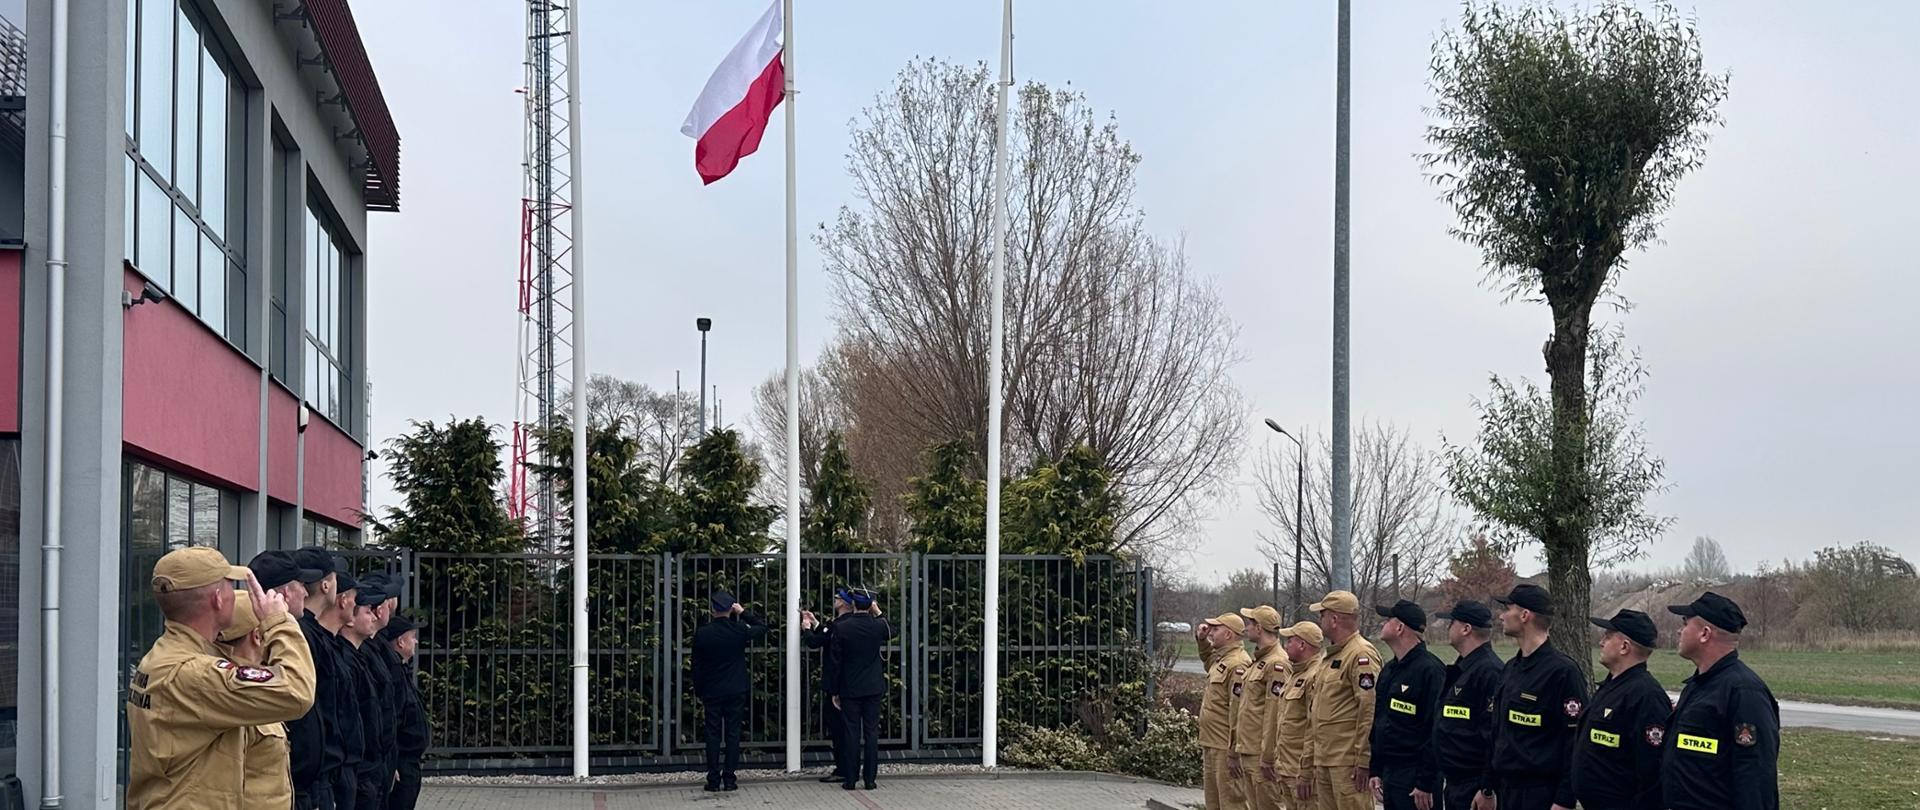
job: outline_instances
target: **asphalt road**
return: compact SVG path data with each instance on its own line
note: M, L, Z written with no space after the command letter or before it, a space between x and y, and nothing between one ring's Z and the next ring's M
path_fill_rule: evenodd
M1834 705L1795 701L1780 701L1781 723L1787 727L1813 727L1852 732L1920 737L1920 711ZM1199 661L1190 658L1177 661L1173 669L1180 673L1203 674L1204 670ZM1676 698L1678 693L1669 693Z

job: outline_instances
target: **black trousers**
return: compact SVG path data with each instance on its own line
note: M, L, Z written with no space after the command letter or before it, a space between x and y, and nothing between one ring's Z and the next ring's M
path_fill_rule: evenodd
M878 735L879 709L883 694L863 697L841 697L841 710L845 720L846 736L845 742L848 750L849 768L842 778L849 782L854 780L854 765L858 763L861 776L867 782L873 782L877 779L879 746Z
M1437 810L1471 810L1473 798L1478 791L1479 774L1464 776L1457 779L1451 776L1446 776L1442 796L1443 801Z
M1556 783L1536 781L1501 780L1496 788L1499 810L1550 810L1554 802L1554 796L1558 787Z
M401 761L398 766L399 779L393 786L386 805L386 810L415 810L421 787L421 776L420 763Z
M359 774L358 793L355 805L356 810L383 810L392 782L392 774L382 768L374 771L364 771Z
M343 766L322 777L330 781L330 789L336 810L357 810L358 784L357 771Z
M315 783L304 788L295 790L295 810L335 810L335 804L332 793L330 781L323 777L318 779Z
M847 740L847 730L843 712L833 705L832 699L829 695L825 702L824 723L831 745L834 765L833 774L844 779L852 778L854 769L851 763L852 752Z
M1382 770L1374 774L1382 783L1382 797L1385 810L1417 810L1409 792L1415 787L1415 766L1408 764L1383 766Z
M718 784L725 780L733 780L738 766L742 724L748 696L743 694L702 698L704 713L705 762L707 769L707 783Z

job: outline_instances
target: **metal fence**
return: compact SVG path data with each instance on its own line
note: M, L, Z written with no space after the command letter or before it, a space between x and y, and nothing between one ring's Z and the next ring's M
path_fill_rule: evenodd
M451 554L368 550L352 556L357 570L386 569L406 576L402 608L422 622L418 659L422 697L433 731L429 767L458 769L557 768L569 762L572 703L569 689L571 556L560 554ZM749 760L773 760L784 745L785 560L781 555L592 555L588 559L592 752L596 768L670 766L695 762L702 748L700 703L692 697L690 639L709 618L708 596L721 588L767 619L773 629L747 651L754 684L741 738ZM1152 686L1145 673L1151 645L1151 569L1108 557L1003 556L1001 656L1003 721L1052 726L1097 720L1100 705ZM898 756L976 756L980 740L984 557L980 555L809 554L802 561L800 605L824 617L831 613L831 590L845 584L873 589L898 634L885 649L891 690L881 718L881 744ZM829 738L820 681L824 651L803 648L801 736L811 762L825 759Z

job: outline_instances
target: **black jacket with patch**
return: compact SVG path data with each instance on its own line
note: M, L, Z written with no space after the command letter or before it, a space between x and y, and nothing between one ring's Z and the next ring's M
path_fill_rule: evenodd
M1641 663L1600 684L1585 708L1576 740L1572 774L1577 797L1582 807L1591 810L1664 810L1659 783L1662 746L1672 705L1663 687Z
M1687 680L1665 733L1661 782L1664 799L1672 810L1717 810L1728 807L1743 810L1778 810L1779 706L1767 685L1733 652L1707 670Z
M1504 676L1491 707L1494 730L1490 769L1496 782L1555 786L1555 803L1568 808L1576 805L1570 771L1573 743L1587 698L1586 679L1575 662L1548 642L1536 649L1532 655L1518 654L1506 664Z

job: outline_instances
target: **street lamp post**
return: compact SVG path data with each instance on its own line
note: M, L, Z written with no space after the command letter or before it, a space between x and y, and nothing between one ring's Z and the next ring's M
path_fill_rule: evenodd
M1293 527L1295 550L1293 593L1294 605L1293 615L1299 619L1302 615L1301 609L1304 604L1302 597L1303 518L1304 494L1304 467L1305 449L1302 440L1287 431L1273 419L1269 418L1264 421L1268 427L1293 441L1296 445L1297 468L1296 473L1296 519Z
M699 433L703 438L707 431L707 336L712 324L711 319L702 317L696 319L696 326L701 335L700 370L700 400Z

